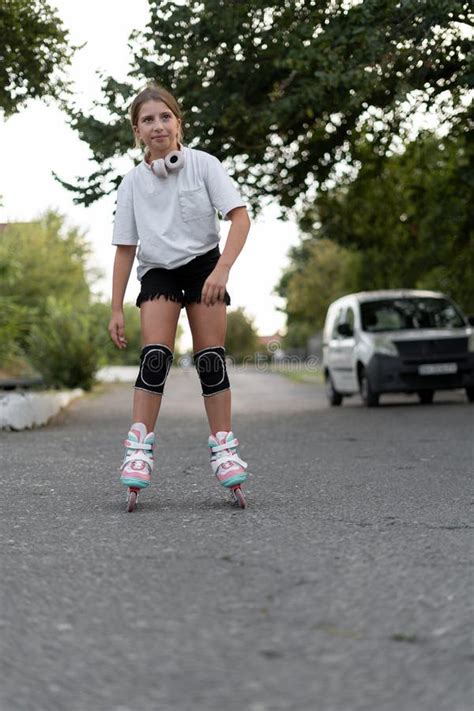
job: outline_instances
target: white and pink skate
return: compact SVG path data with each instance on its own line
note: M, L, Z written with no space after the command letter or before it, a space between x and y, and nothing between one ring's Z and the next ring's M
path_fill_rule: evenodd
M153 449L155 438L154 432L147 433L147 429L144 423L137 422L132 425L124 442L126 450L123 462L121 466L121 483L128 487L127 498L127 512L133 512L136 506L139 492L150 484L151 478L151 473L154 463Z
M210 461L212 470L219 482L226 488L230 489L234 503L237 503L242 509L246 507L246 501L244 493L241 486L247 479L247 475L246 471L248 465L239 456L237 452L237 447L239 443L232 432L220 431L213 435L209 435L208 444L210 451Z

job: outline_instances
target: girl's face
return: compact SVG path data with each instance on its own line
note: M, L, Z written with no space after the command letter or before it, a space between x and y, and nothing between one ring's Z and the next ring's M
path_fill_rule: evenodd
M164 102L156 100L149 100L140 107L137 123L133 128L136 136L142 139L150 154L150 159L164 158L170 151L178 150L178 136L181 122Z

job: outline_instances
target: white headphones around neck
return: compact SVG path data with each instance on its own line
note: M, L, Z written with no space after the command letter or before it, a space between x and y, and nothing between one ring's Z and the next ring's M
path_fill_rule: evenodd
M160 158L153 161L149 164L151 170L156 177L161 178L167 178L170 172L176 172L180 170L184 167L185 160L183 150L172 151L166 155L165 159Z

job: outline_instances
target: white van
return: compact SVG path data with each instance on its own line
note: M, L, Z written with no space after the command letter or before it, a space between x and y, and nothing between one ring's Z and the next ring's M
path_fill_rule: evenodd
M431 403L436 390L465 388L469 402L474 400L474 317L467 319L459 308L447 296L436 292L416 290L385 290L361 292L344 296L333 302L328 309L323 334L323 364L328 400L331 405L341 405L344 397L359 393L368 407L378 405L380 395L384 393L416 393L423 404Z

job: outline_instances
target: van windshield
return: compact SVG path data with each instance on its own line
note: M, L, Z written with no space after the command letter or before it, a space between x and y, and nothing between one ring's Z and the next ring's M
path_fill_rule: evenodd
M462 314L455 306L446 299L436 298L412 298L383 299L361 303L362 330L369 332L377 332L427 328L432 329L455 328L464 327L466 324Z

